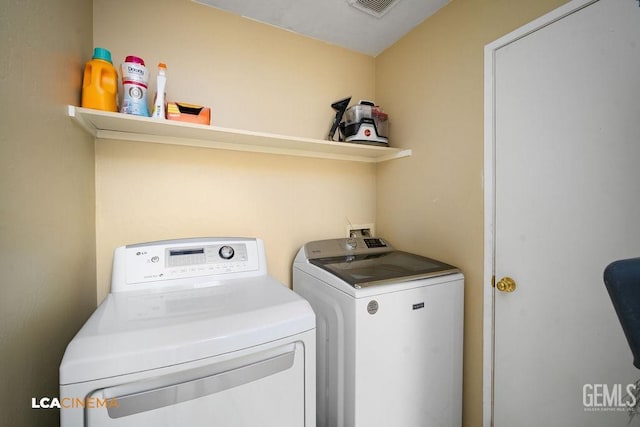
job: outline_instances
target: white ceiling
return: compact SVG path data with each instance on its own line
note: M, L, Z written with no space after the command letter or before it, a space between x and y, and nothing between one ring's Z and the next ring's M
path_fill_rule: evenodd
M242 16L288 30L375 57L451 0L397 0L380 19L350 5L348 0L192 0L199 3L238 14Z

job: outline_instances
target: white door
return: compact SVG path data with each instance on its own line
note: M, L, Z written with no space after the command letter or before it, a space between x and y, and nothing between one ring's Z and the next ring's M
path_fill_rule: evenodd
M493 269L497 281L504 277L514 278L515 292L492 291L494 340L493 355L493 422L496 427L537 426L627 426L628 414L622 400L627 397L626 388L640 377L602 280L603 269L613 260L640 256L640 8L637 0L602 0L591 3L585 1L573 2L561 9L561 19L551 21L547 17L520 32L520 36L486 50L493 55L493 111L493 180L493 220Z

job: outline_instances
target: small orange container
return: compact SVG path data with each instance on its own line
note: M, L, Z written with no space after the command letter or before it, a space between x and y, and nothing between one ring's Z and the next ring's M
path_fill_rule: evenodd
M211 112L210 108L202 106L179 102L167 102L167 113L166 117L168 120L172 120L192 123L209 125Z
M114 112L118 112L117 101L117 95L118 79L117 72L111 61L111 53L107 49L99 48L95 48L92 59L85 64L81 102L82 107Z

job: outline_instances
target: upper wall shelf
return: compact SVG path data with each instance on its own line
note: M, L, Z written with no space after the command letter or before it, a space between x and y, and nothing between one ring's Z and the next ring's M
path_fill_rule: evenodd
M413 152L409 149L391 148L288 136L282 135L163 120L155 120L150 118L70 106L67 114L97 138L148 142L254 152L376 163L398 158L410 156Z

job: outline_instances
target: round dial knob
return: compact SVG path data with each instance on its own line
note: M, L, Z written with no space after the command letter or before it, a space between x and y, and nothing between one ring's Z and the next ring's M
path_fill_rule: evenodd
M230 246L222 246L219 250L219 255L224 259L231 259L234 255L234 249Z

